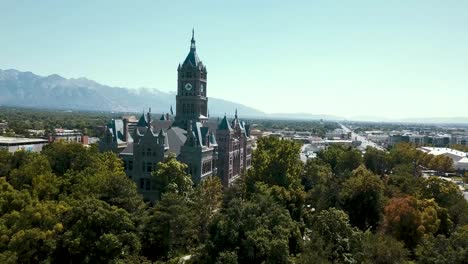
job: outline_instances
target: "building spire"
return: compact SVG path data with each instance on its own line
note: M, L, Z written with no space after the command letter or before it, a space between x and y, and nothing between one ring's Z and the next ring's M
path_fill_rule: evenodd
M191 52L192 51L194 52L196 49L195 43L194 32L194 27L192 30L191 48Z

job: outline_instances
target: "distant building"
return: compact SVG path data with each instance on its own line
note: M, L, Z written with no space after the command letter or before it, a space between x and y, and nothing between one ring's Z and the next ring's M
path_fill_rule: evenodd
M326 133L325 137L330 140L347 140L351 139L351 132L347 132L342 129L334 129L336 130L326 132Z
M0 133L5 133L7 131L8 127L8 123L5 121L1 121L0 124Z
M74 142L79 143L84 145L88 145L89 143L89 139L87 135L83 135L80 131L76 130L66 129L55 129L53 135L49 136L49 142L63 141L68 142Z
M100 141L100 150L105 151L112 151L118 153L123 160L126 174L136 182L139 190L146 200L154 200L158 197L151 179L151 172L157 169L157 164L170 154L176 155L177 159L188 165L188 172L192 177L193 183L198 183L206 177L212 175L219 176L224 186L228 186L251 166L252 150L254 139L250 134L250 126L239 120L236 110L233 120L228 120L227 115L218 123L209 120L208 111L207 82L207 69L197 55L194 36L192 36L190 51L183 63L178 65L178 86L176 100L176 114L174 118L172 114L162 114L160 118L152 119L151 112L143 113L139 119L127 117L123 119L115 119L106 126L104 135Z
M448 148L430 147L421 147L420 150L426 153L431 154L436 156L441 155L451 158L453 161L453 165L456 170L461 171L467 171L468 169L468 157L467 153Z
M29 151L34 152L40 152L44 146L48 143L48 141L44 139L24 138L8 137L4 137L0 136L0 149L6 149L7 151L12 153L21 150Z

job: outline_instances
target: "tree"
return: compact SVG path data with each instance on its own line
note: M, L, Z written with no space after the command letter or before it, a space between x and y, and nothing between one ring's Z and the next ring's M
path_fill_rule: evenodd
M54 259L53 256L58 244L58 237L63 233L62 215L69 210L69 206L65 202L45 201L41 202L33 201L23 207L21 211L12 211L1 216L0 221L0 237L2 238L0 244L0 252L7 252L7 255L14 256L17 262L24 263L30 263L49 262Z
M382 181L363 166L362 166L353 171L352 176L344 182L340 194L344 211L346 211L350 217L350 223L355 226L363 230L370 228L374 231L380 220L380 216L383 205L383 185Z
M217 177L212 176L205 179L196 187L194 193L193 197L194 203L195 208L199 215L199 223L198 223L200 231L200 240L205 241L207 234L207 228L210 223L221 207L222 203L222 185L220 179Z
M362 242L363 248L363 263L370 264L390 264L407 263L409 253L407 249L404 248L404 244L398 241L392 237L381 234L374 234L368 231L364 233Z
M397 239L404 242L406 247L411 250L415 249L423 237L427 238L439 234L448 234L452 224L448 217L447 210L439 206L433 199L427 200L425 199L419 200L411 196L404 197L391 199L384 210L385 216L383 226L384 232L393 236Z
M305 219L306 231L306 241L304 253L300 256L300 263L313 263L317 256L322 263L324 258L333 263L357 263L361 260L362 250L362 245L361 241L362 233L356 228L350 225L348 216L345 212L331 207L330 209L321 211Z
M358 168L362 163L362 156L361 152L357 149L350 147L348 147L338 158L337 168L336 169L337 173L341 173L342 174L346 172L350 172Z
M20 211L24 208L31 202L31 198L30 193L26 190L21 190L21 191L14 189L12 185L8 183L5 177L0 177L0 216L10 213L14 211Z
M153 209L150 210L149 215L144 225L143 238L145 242L143 246L143 252L145 256L152 260L156 260L160 259L166 261L171 258L178 257L188 253L197 243L199 234L198 225L199 222L198 217L193 208L191 203L182 195L172 192L168 192L162 196L162 198Z
M407 143L400 143L396 145L390 150L390 163L392 167L403 164L410 164L416 161L417 161L419 156L422 156L421 151L419 151L413 146Z
M12 165L13 155L9 153L6 149L0 149L0 177L7 177L9 174L12 168Z
M189 195L192 191L193 182L192 182L191 177L187 172L187 165L178 161L174 155L170 155L162 162L158 163L157 170L152 173L155 188L158 193L159 199L161 199L163 194L168 192L176 193L185 196Z
M299 158L300 147L297 143L287 140L282 140L272 137L259 139L258 145L253 157L252 167L247 173L245 180L247 194L252 196L259 192L263 192L267 189L271 187L269 192L277 201L285 206L289 211L294 220L299 221L301 217L305 194L301 182L301 174L303 165Z
M389 153L388 155L386 151L381 150L371 147L367 147L364 156L364 162L365 166L375 174L383 176L384 175L390 170L389 159Z
M458 186L452 182L434 176L430 177L423 182L424 187L421 190L421 197L428 199L434 198L437 203L441 206L447 208L456 203L457 200L463 199L462 193Z
M141 210L144 206L142 196L138 193L137 188L134 182L126 176L125 172L123 171L122 162L115 154L109 152L105 153L102 153L96 156L96 164L85 169L74 176L76 182L72 189L72 196L84 199L87 197L92 197L99 199L108 203L124 209L131 213Z
M320 184L324 184L332 178L332 171L329 165L322 161L318 159L309 159L305 165L302 175L302 184L304 185L305 191L308 191L316 186Z
M359 150L353 148L340 145L330 145L327 149L322 151L317 154L318 158L324 161L330 165L332 169L335 174L342 175L355 169L361 165L362 161L362 156Z
M89 198L82 200L70 200L70 210L64 215L63 222L64 233L60 236L55 253L54 259L63 263L83 263L112 262L138 253L141 248L141 243L137 232L135 223L133 222L129 213L123 209L112 206L103 201L98 200L94 198Z
M394 173L386 177L386 192L389 197L396 197L409 195L416 196L423 185L424 179L421 177L417 177L407 172L401 172L400 170L396 170Z
M62 183L61 180L52 173L48 160L42 155L34 153L29 153L24 160L21 166L12 170L8 178L10 183L12 184L14 188L20 190L24 189L29 191L32 196L40 200L47 199L53 199L59 194Z
M225 259L229 256L231 263L235 259L230 252L235 252L238 263L288 263L289 254L296 251L298 243L302 240L297 224L291 218L287 210L279 205L270 196L257 194L247 201L235 198L229 203L215 219L210 228L210 234L208 243L206 243L206 253L207 262L214 262L213 259Z
M256 182L260 181L265 183L270 186L275 185L281 186L287 188L300 185L300 174L302 170L302 163L299 158L300 150L300 145L293 141L283 140L273 137L267 137L265 138L261 138L257 143L257 148L253 156L252 167L247 176L247 184L248 188L252 189Z
M89 166L93 163L94 156L97 154L98 150L95 148L89 148L89 149L78 143L72 143L59 141L47 145L43 148L42 153L48 160L54 173L58 175L63 175L69 170L80 171Z
M457 230L448 238L443 235L439 235L433 238L429 238L425 240L417 247L416 252L416 263L428 264L431 263L444 263L448 264L455 263L465 263L468 258L468 226L463 226Z
M428 167L439 172L449 172L453 171L453 163L452 158L441 155L437 155L432 158L428 165L430 166Z
M424 233L421 217L420 213L417 208L417 199L411 196L405 196L407 197L396 198L392 198L384 209L384 219L383 228L385 233L391 235L400 241L404 242L406 247L410 249L414 249L420 241Z

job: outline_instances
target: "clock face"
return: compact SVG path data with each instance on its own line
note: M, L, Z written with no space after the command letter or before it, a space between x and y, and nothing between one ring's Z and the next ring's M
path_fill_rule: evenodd
M186 83L188 84L184 84L186 85L184 86L187 91L190 91L192 89L192 85L190 83Z

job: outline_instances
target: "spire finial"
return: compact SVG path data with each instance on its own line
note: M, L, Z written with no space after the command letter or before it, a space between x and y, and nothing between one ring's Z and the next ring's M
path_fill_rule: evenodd
M235 116L236 120L238 117L237 112L238 114L237 107L235 110Z
M191 48L191 51L195 51L196 47L195 45L194 32L194 27L192 30Z

